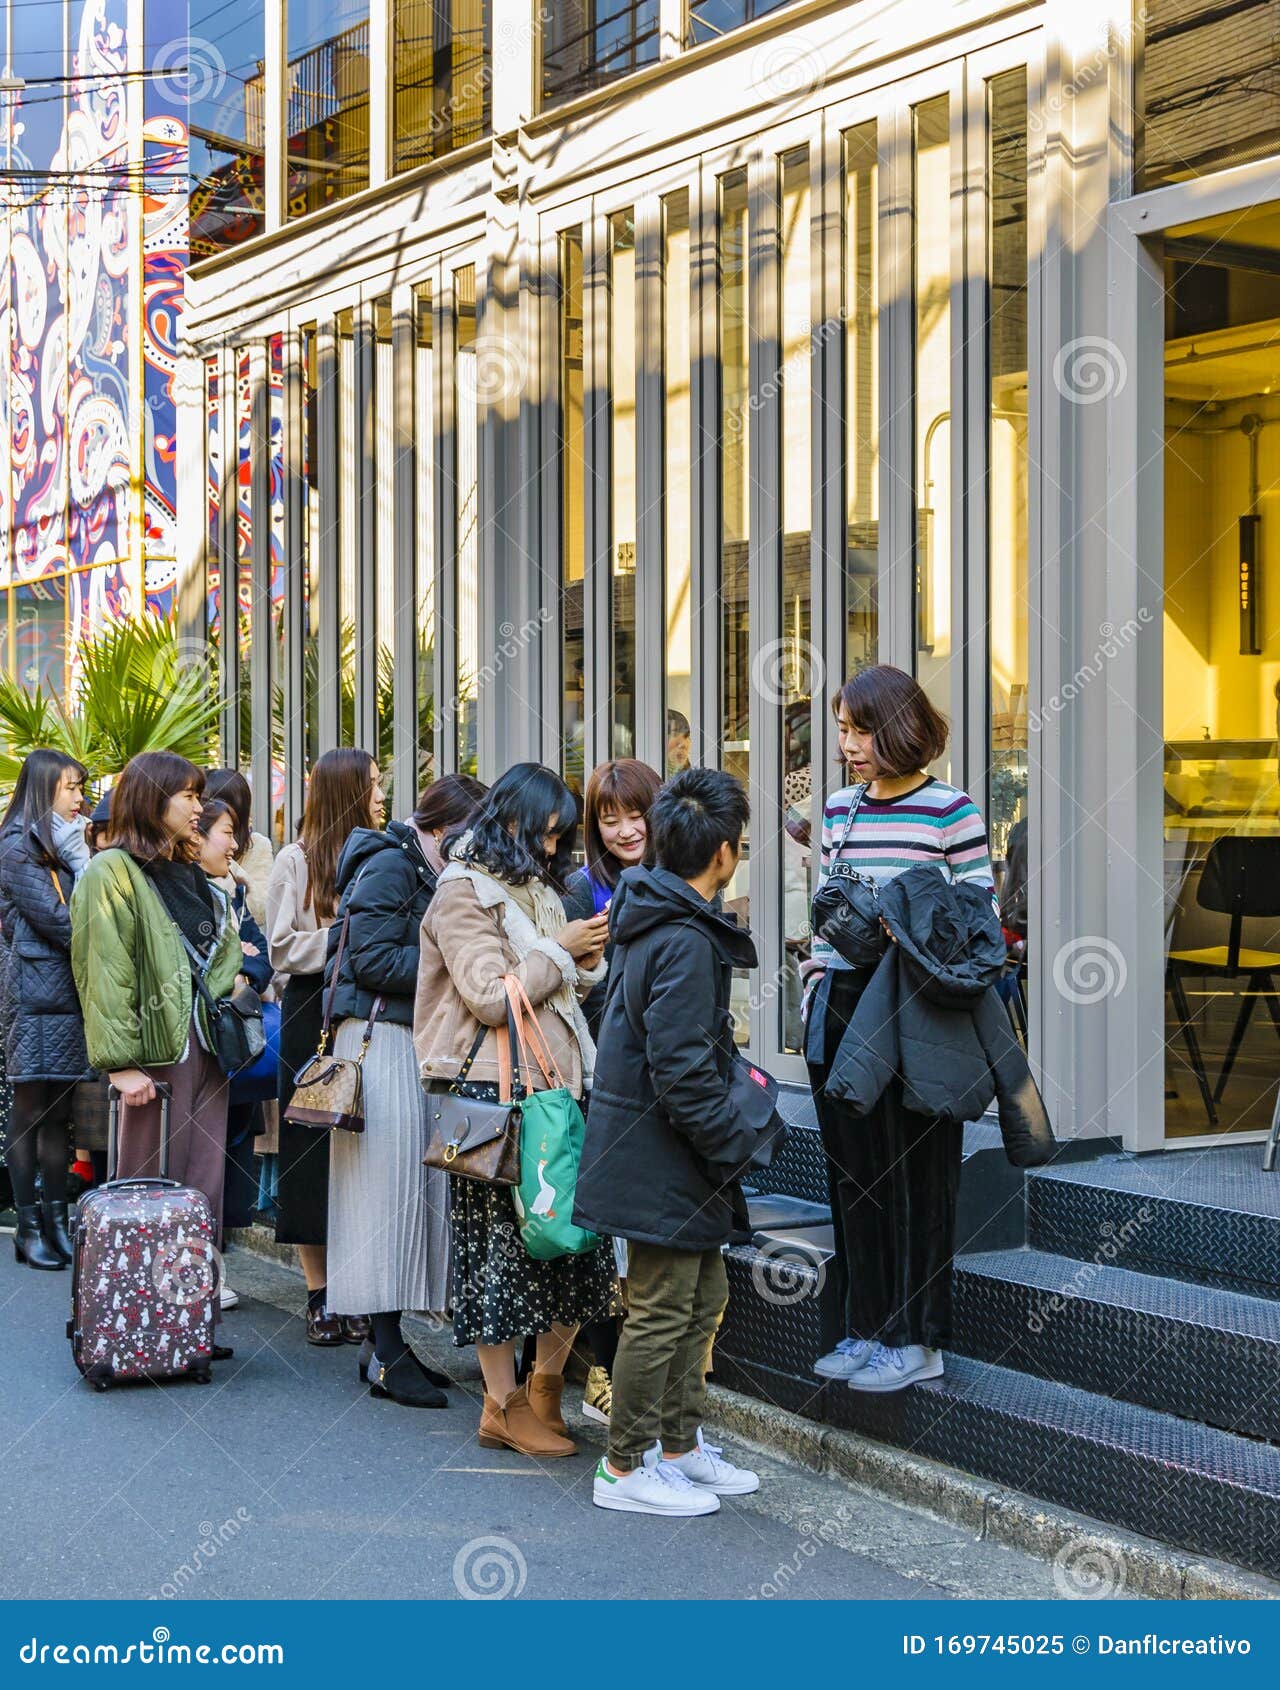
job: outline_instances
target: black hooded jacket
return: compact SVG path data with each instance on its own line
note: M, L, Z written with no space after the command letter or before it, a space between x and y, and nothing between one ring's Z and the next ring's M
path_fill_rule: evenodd
M333 1022L352 1017L366 1020L378 995L385 999L379 1020L412 1026L419 960L421 923L436 886L436 876L423 853L414 827L394 820L383 830L360 828L352 831L340 854L336 875L339 901L335 919L329 930L325 987L330 983L345 917L350 917L334 999Z
M596 1232L695 1252L721 1246L746 1216L738 1178L758 1145L761 1129L734 1110L729 1080L735 1053L729 995L733 970L755 967L757 956L750 932L668 870L637 867L624 871L611 904L610 935L614 947L574 1207L576 1223Z
M61 858L50 864L43 844L33 830L15 826L0 841L0 919L9 960L2 1019L8 1079L12 1081L77 1081L89 1075L82 1014L70 959L70 899L74 875Z
M994 986L1005 962L1005 945L989 891L973 882L949 883L934 865L922 863L879 887L878 912L897 943L884 939L884 952L852 1015L827 1076L825 1091L866 1114L897 1075L901 1080L905 1107L922 1115L958 1123L977 1119L995 1098L1007 1155L1016 1167L1038 1166L1049 1160L1057 1148L1043 1104Z

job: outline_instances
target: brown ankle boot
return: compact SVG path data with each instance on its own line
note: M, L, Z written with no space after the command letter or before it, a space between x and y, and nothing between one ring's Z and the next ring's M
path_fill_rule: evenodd
M566 1437L561 1436L544 1423L532 1409L525 1388L519 1387L501 1405L486 1393L478 1437L480 1445L486 1448L509 1448L526 1455L550 1458L577 1454L576 1445Z
M531 1407L543 1424L563 1438L570 1437L569 1429L563 1418L562 1409L563 1376L540 1373L535 1370L526 1380L526 1390Z

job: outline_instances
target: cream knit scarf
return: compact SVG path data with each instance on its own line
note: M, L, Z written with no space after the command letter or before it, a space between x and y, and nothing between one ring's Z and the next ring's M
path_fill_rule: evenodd
M537 878L516 889L478 865L463 860L471 836L469 832L458 839L438 881L464 878L470 881L483 908L500 908L504 932L519 961L536 951L546 954L561 968L562 984L547 1002L575 1036L581 1053L585 1086L590 1086L594 1070L595 1047L575 990L580 974L574 958L555 939L567 921L559 895ZM590 980L603 977L604 964L597 975L584 972L581 977Z

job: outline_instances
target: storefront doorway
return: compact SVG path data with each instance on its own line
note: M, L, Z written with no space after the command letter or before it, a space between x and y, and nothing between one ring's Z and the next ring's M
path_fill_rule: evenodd
M1270 1122L1280 1071L1280 786L1277 763L1277 711L1280 706L1280 207L1270 203L1167 228L1164 240L1164 495L1163 740L1165 1129L1170 1143L1265 1129Z

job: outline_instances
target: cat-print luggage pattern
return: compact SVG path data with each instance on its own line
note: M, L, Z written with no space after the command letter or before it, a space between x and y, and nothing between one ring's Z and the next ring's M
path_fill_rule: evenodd
M117 1381L142 1378L156 1380L187 1375L206 1382L211 1378L214 1306L218 1283L215 1221L206 1195L166 1178L170 1097L166 1087L159 1087L162 1108L160 1178L114 1179L84 1195L78 1205L72 1280L72 1317L67 1326L77 1367L100 1391ZM113 1089L110 1100L109 1169L117 1167L119 1098Z

